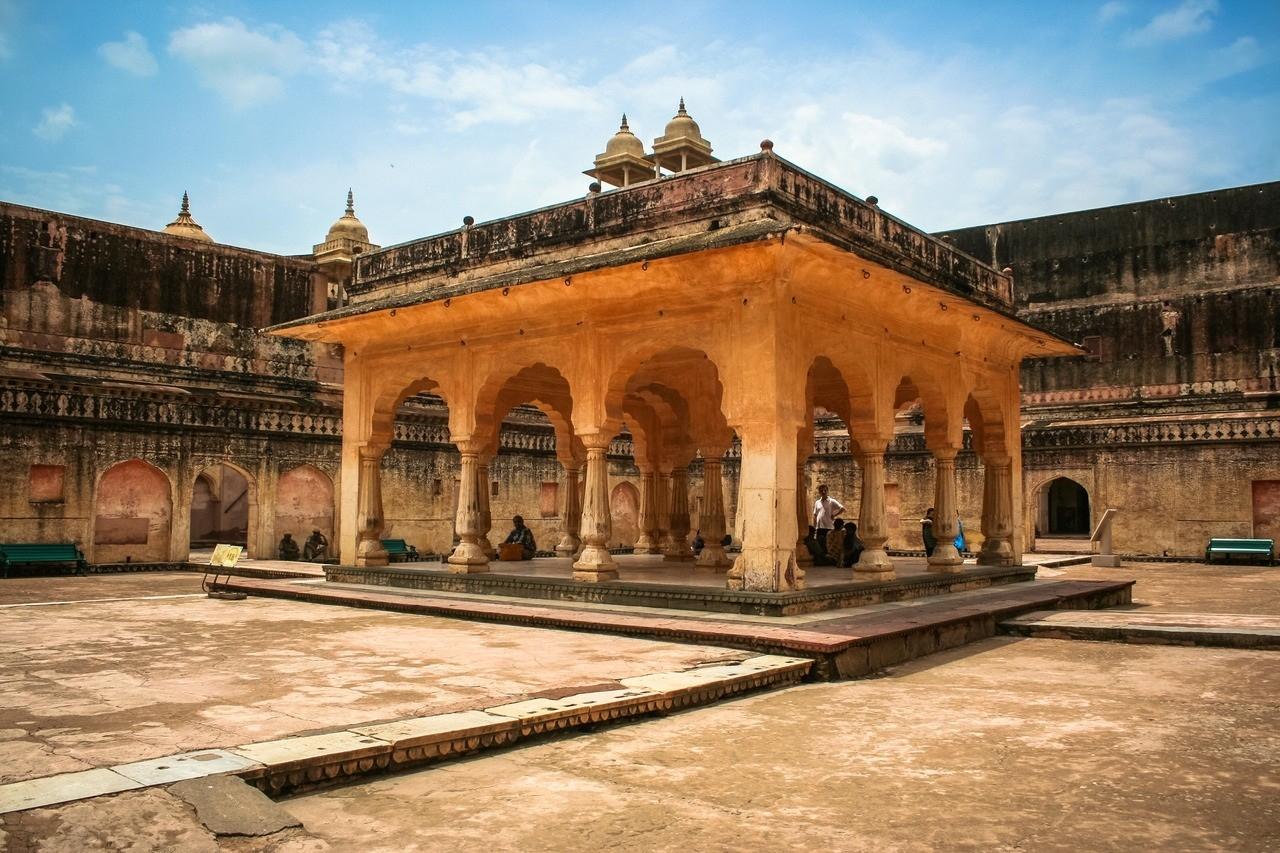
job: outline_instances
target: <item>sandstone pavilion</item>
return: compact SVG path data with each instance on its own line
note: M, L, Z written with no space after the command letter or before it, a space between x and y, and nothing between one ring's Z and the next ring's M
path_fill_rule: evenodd
M541 580L579 591L651 585L665 570L673 583L698 577L705 593L798 594L809 588L804 540L812 499L801 487L818 406L846 421L861 482L855 517L866 548L853 570L839 570L833 588L963 579L1022 565L1019 364L1023 358L1079 354L1074 345L1014 317L1011 276L884 212L873 197L859 198L779 157L767 139L753 155L721 162L682 103L648 153L625 119L586 174L595 178L584 198L488 222L465 217L457 230L382 249L367 246L367 233L340 219L329 240L359 243L345 306L270 328L272 334L343 345L345 362L339 549L334 578L360 579L386 570L379 465L392 440L396 410L409 396L430 391L449 407L449 438L460 455L455 548L438 570L415 569L438 587L530 571L528 565L495 562L490 528L488 474L504 416L516 405L533 404L550 418L563 471L566 525L553 557L534 559ZM895 413L918 402L923 407L927 447L934 460L939 548L908 577L886 551L884 453L894 434ZM629 432L642 479L639 541L632 556L610 552L608 447L618 433ZM980 564L966 568L951 541L956 532L955 460L967 422L985 471ZM729 451L742 454L735 545L727 554L721 461ZM687 466L699 456L705 469L701 530L706 546L695 562L690 551Z

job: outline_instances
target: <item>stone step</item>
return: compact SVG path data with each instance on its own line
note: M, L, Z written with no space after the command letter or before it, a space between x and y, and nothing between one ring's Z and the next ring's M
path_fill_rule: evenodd
M212 749L0 785L0 815L123 791L227 774L236 775L272 796L338 783L367 774L443 761L561 731L591 727L630 718L664 714L725 699L741 693L790 685L805 679L813 663L810 659L765 655L738 661L623 679L619 689L581 693L555 698L538 698L482 709L421 717L219 749Z
M1106 611L1035 611L1001 621L1000 628L1003 633L1030 637L1252 649L1280 649L1280 617L1224 614L1149 612L1139 610L1110 610Z
M1026 612L1049 609L1085 609L1110 607L1130 603L1133 581L1056 581L1014 584L898 603L889 610L854 608L831 612L829 618L793 625L763 617L734 621L717 619L714 614L679 616L646 612L644 608L582 604L582 610L482 597L448 598L411 590L390 590L385 587L260 580L233 578L219 585L219 589L309 602L559 629L589 631L744 649L759 653L813 658L813 679L860 677L912 659L995 635L998 621Z

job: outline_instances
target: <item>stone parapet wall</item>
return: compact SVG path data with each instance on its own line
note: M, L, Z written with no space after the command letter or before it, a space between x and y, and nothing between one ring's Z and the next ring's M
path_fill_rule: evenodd
M577 258L585 270L603 253L650 244L659 253L661 241L701 234L714 241L716 232L753 222L774 222L776 232L801 224L831 242L887 267L987 305L1008 309L1013 300L1009 278L977 259L776 156L763 154L710 166L506 218L478 224L363 255L357 261L355 279L349 289L354 303L369 302L408 292L421 292L425 298L440 298L465 291L474 269L486 276L503 275L505 285L573 272L572 268L553 265Z

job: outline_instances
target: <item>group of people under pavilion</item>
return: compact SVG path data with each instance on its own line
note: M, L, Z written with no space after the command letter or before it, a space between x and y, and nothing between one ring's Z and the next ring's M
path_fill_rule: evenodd
M1019 564L1023 537L1013 509L1021 505L1018 368L1022 357L1078 353L1074 347L1013 317L1010 277L778 158L768 144L759 155L706 166L510 218L478 224L360 256L347 306L272 329L273 333L343 345L345 367L339 560L359 566L383 565L380 463L392 440L396 409L410 396L425 391L440 396L449 410L449 438L459 452L458 543L445 564L453 572L489 571L488 465L496 451L502 420L515 405L533 404L550 418L563 471L564 530L556 552L574 556L572 578L586 583L626 579L612 555L607 449L624 425L631 435L640 477L641 515L666 520L671 541L655 542L645 523L637 548L669 551L674 559L688 559L688 465L699 457L703 468L700 565L724 571L728 588L774 593L805 588L809 503L804 468L813 447L815 406L837 415L848 426L852 459L860 474L857 526L863 548L850 579L882 582L895 576L887 542L884 455L894 439L895 413L915 401L923 408L925 445L934 462L938 546L927 561L931 571L957 572L955 463L967 423L984 470L981 563ZM736 531L742 549L733 561L725 552L723 458L736 436L741 446Z

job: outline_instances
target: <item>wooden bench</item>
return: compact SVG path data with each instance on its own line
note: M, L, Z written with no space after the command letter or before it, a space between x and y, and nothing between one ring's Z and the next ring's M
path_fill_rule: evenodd
M1275 549L1274 540L1268 539L1235 539L1215 538L1210 540L1205 552L1206 562L1211 562L1215 555L1227 558L1234 556L1240 556L1248 558L1265 559L1268 565L1275 565Z
M17 543L15 544L0 544L0 572L7 578L12 567L31 565L59 565L65 567L73 566L76 572L82 574L87 571L88 565L81 551L72 543Z
M415 547L406 543L404 539L383 539L380 543L388 555L390 562L416 561L420 558Z

